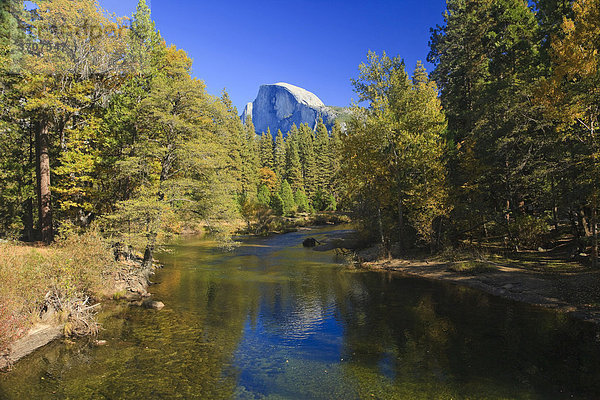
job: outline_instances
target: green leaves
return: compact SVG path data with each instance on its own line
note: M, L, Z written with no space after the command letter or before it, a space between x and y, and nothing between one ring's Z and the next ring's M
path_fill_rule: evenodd
M342 141L342 165L341 176L349 198L357 202L357 209L368 230L373 231L378 229L386 231L388 239L392 232L399 230L399 242L405 241L404 225L406 217L419 237L427 241L431 239L433 219L448 212L443 156L444 142L442 138L446 125L435 83L430 82L422 65L418 64L412 79L406 74L403 61L398 57L391 59L384 54L380 57L370 51L366 65L361 63L359 79L352 82L361 99L369 102L369 108L355 108L354 117L347 135Z

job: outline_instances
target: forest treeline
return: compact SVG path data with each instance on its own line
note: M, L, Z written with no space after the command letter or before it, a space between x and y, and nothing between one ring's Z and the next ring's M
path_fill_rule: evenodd
M109 15L93 0L72 1L68 0L37 1L27 10L22 1L1 1L0 117L0 237L51 243L56 235L67 236L95 226L111 239L149 251L170 236L207 227L226 234L230 233L231 222L243 216L249 224L259 217L336 209L332 172L339 168L334 159L341 132L338 124L330 133L320 121L315 132L306 125L293 128L283 140L283 133L256 135L250 119L243 125L225 90L220 98L208 95L203 82L192 77L192 61L183 50L167 45L156 28L147 3L141 0L131 18L119 18Z
M131 19L111 17L93 0L34 1L34 10L25 11L22 1L2 0L0 11L0 224L0 236L51 242L57 233L64 235L96 226L106 235L147 250L171 235L207 226L220 230L238 217L259 225L266 216L339 209L351 211L363 231L390 253L403 254L416 248L436 250L470 241L498 240L508 249L548 246L561 235L572 235L577 253L589 251L594 265L597 259L598 159L600 152L597 129L600 104L600 0L448 0L443 24L432 29L428 59L435 67L429 76L420 62L410 75L401 57L370 53L352 82L360 102L353 106L351 121L328 130L323 123L293 127L290 132L255 134L250 118L243 125L225 90L220 98L208 94L202 81L191 77L192 62L183 50L167 45L152 22L149 7L141 0Z
M435 67L429 81L422 67L418 65L411 80L401 59L370 54L354 84L360 99L368 102L368 108L360 108L344 140L342 173L349 196L359 206L361 218L374 236L379 235L386 248L400 252L418 244L435 249L468 241L494 240L509 249L548 247L560 237L573 237L575 253L588 252L592 265L597 263L597 213L599 189L599 157L598 118L600 111L600 2L596 0L539 0L528 3L522 0L448 0L443 24L432 29L428 59Z

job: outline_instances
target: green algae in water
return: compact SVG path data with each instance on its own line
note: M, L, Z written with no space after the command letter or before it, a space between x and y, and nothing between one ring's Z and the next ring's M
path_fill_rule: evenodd
M370 272L347 271L330 252L315 252L300 245L305 236L323 237L330 229L247 240L231 253L224 253L208 240L184 242L160 257L166 267L153 279L160 284L150 287L156 298L167 305L161 312L132 307L123 302L109 304L103 312L101 339L107 340L109 345L95 348L87 338L70 343L54 342L18 363L12 373L0 375L0 399L290 399L525 399L600 398L600 332L594 327L553 312L495 298L476 291L451 285Z

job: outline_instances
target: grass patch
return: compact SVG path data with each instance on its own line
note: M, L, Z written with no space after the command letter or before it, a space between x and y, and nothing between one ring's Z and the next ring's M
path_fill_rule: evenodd
M110 249L97 233L91 232L83 235L75 236L62 240L51 246L45 247L29 245L13 242L0 243L0 318L0 351L13 341L23 335L44 309L50 305L54 306L59 313L75 314L78 310L69 310L71 306L81 309L81 302L89 301L89 297L98 297L109 289L111 279L117 267Z
M454 262L448 269L448 271L459 273L470 274L475 274L493 272L497 271L496 267L490 264L483 261L469 260Z
M589 267L574 259L570 256L571 250L570 246L564 244L552 250L539 251L533 250L523 250L518 252L505 250L497 243L486 243L473 246L463 245L456 249L450 248L446 249L434 257L435 261L458 263L468 260L469 261L479 262L490 265L499 265L512 268L516 268L546 274L575 273L589 271Z

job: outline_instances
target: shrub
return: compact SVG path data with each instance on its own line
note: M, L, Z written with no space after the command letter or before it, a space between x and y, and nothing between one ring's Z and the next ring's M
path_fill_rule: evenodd
M514 224L515 237L518 245L523 248L536 249L544 244L550 227L548 220L546 217L539 218L529 215L524 215L516 217Z
M58 300L62 304L75 304L76 299L84 299L89 296L105 295L112 282L111 276L116 272L116 264L110 249L97 233L90 232L82 235L71 236L49 247L36 247L10 242L0 244L0 317L0 350L23 333L50 299Z

